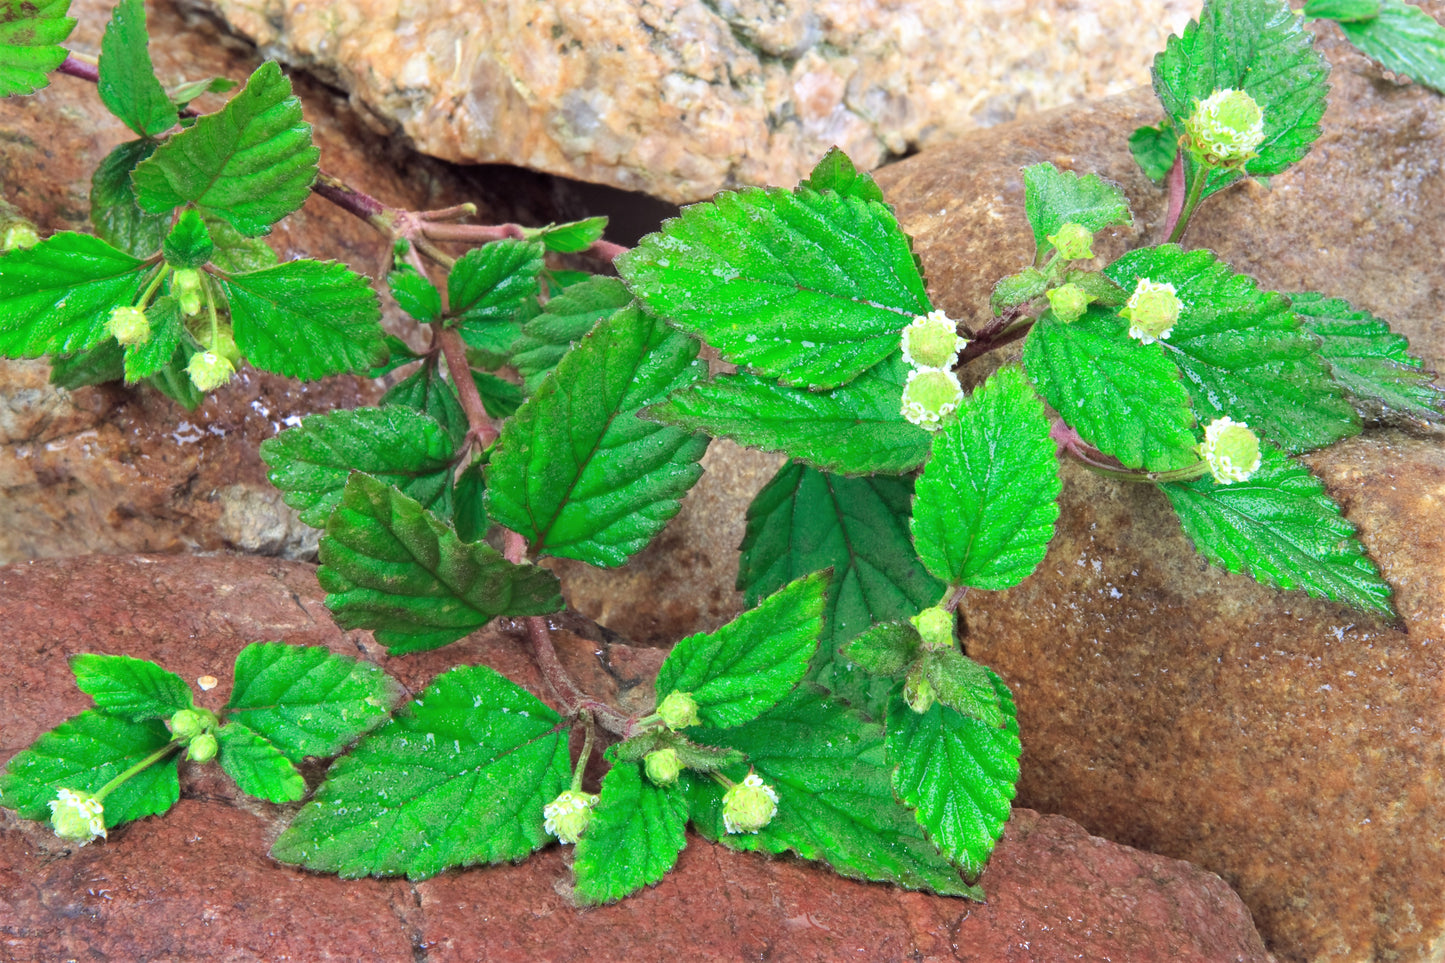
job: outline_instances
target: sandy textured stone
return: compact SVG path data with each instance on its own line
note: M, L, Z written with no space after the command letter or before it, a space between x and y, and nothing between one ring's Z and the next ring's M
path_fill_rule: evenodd
M185 0L222 16L269 55L332 79L386 129L399 129L427 154L454 161L502 162L639 191L681 202L705 198L720 188L759 183L793 184L832 146L840 145L863 167L956 137L961 132L1070 102L1112 94L1146 81L1149 62L1171 30L1179 30L1198 5L1180 0L1127 3L1108 0L805 0L591 0L576 2L425 0L402 5L386 0Z
M0 957L22 963L67 959L310 960L426 961L624 959L647 947L647 958L832 960L848 956L881 961L937 959L1039 963L1074 959L1262 963L1269 959L1242 903L1220 878L1191 865L1103 841L1062 817L1017 811L983 880L991 899L986 906L841 879L812 864L733 853L693 837L674 874L632 900L580 912L566 898L569 853L555 846L523 864L448 873L414 885L403 880L343 881L274 864L264 855L292 809L244 799L213 767L185 767L180 803L169 814L116 828L105 841L69 851L40 825L0 810ZM153 658L188 679L215 673L222 683L199 699L214 709L225 703L233 655L247 642L277 638L375 658L414 690L454 662L491 664L536 692L538 680L514 639L492 630L432 653L387 660L364 632L342 633L329 622L311 568L270 558L135 556L42 561L0 568L0 621L7 627L7 674L0 682L0 760L90 702L74 688L63 658L81 650ZM591 692L627 704L638 692L629 678L656 673L657 651L589 641L565 629L557 635L562 660Z

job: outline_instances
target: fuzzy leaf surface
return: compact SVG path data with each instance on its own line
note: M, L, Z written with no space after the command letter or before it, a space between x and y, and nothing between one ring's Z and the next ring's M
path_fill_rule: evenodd
M1178 153L1178 136L1171 121L1166 119L1157 126L1141 126L1130 135L1129 144L1132 155L1145 175L1157 183L1161 183L1172 168Z
M325 781L272 848L274 859L346 877L405 875L414 880L424 879L447 868L522 859L550 840L543 827L543 807L571 782L567 732L556 712L488 667L458 667L438 677L421 696L330 768Z
M841 195L850 196L866 201L885 202L884 195L874 179L868 173L858 171L850 157L838 147L833 146L829 150L813 169L808 178L799 184L798 188L820 192L831 190Z
M499 354L506 354L520 331L516 318L528 299L536 295L538 290L538 277L544 265L544 246L539 242L507 239L493 242L468 251L455 263L447 278L450 314L468 346Z
M588 829L577 842L575 865L577 897L586 904L611 903L661 879L673 866L686 843L687 799L682 787L659 788L643 776L639 763L615 763L604 777Z
M170 364L184 335L183 320L178 302L170 296L164 296L154 300L146 312L152 335L144 344L127 345L124 349L124 378L128 385L159 374Z
M931 307L907 238L885 204L830 192L750 189L739 193L723 192L712 202L692 205L615 262L625 282L649 310L716 347L726 359L788 384L831 389L853 380L897 350L900 330Z
M180 120L176 108L156 77L149 52L144 0L121 0L114 8L102 38L98 70L98 94L109 111L142 137L153 137L173 127Z
M860 634L845 646L843 652L844 656L871 674L882 676L899 676L917 656L921 645L921 638L915 627L909 621L893 621L878 624Z
M183 679L152 662L131 657L95 654L80 654L71 657L70 666L79 688L93 699L98 709L138 722L150 719L164 719L183 709L192 708L192 691Z
M1381 8L1381 0L1307 0L1302 12L1306 18L1323 18L1342 21L1368 20L1378 15Z
M604 216L596 216L577 221L553 225L530 232L530 239L541 240L547 250L562 253L577 253L585 250L602 237L609 219Z
M62 231L29 248L13 250L0 259L0 355L13 358L32 358L50 354L66 354L90 349L109 337L107 325L111 308L130 304L139 291L144 272L144 263L95 237Z
M697 463L706 449L707 437L637 417L642 409L702 376L707 366L696 358L699 343L635 307L621 311L598 325L558 366L555 372L505 425L487 471L487 511L491 518L531 539L535 552L610 567L620 565L650 542L679 510L681 499L702 474Z
M289 760L268 740L244 725L234 723L220 727L215 733L219 746L218 763L244 793L267 801L279 804L299 801L304 797L306 788L304 779Z
M173 266L183 268L198 268L208 262L215 248L202 217L193 209L184 210L163 243L162 249L167 262Z
M69 36L77 20L66 16L71 0L0 0L0 97L28 94L47 86L49 79L47 75L65 60L68 52L59 45Z
M409 265L401 265L388 274L388 283L391 294L403 311L416 320L422 322L433 322L441 316L441 300L439 292L429 279Z
M274 250L260 237L245 237L227 221L215 216L203 214L203 221L215 246L209 263L227 274L240 274L261 270L277 264L278 260Z
M988 726L997 728L1007 726L1012 710L1007 710L993 681L995 677L988 668L962 654L955 647L926 653L921 662L925 677L934 688L939 702L963 715L977 720Z
M535 393L545 376L553 370L567 352L601 321L612 316L632 302L632 295L619 280L613 277L597 276L567 288L563 293L549 300L540 313L526 322L511 354L511 361L521 375L527 394Z
M351 476L321 542L318 578L328 594L326 602L341 627L371 629L393 654L436 648L462 638L498 615L542 615L563 609L557 576L535 565L510 565L499 552L482 543L465 543L450 528L428 513L414 500L382 482L359 473Z
M131 176L133 169L152 154L156 145L147 139L123 142L110 151L92 174L90 219L97 236L129 254L139 257L147 257L159 250L170 226L169 212L154 214L144 211L137 204Z
M1044 162L1023 168L1026 215L1032 227L1038 252L1042 255L1053 248L1046 238L1056 233L1064 223L1079 223L1093 233L1114 225L1133 223L1127 198L1120 187L1092 173L1082 175L1060 170L1051 163Z
M1441 94L1445 94L1445 28L1427 12L1419 7L1399 0L1381 0L1377 16L1359 21L1341 21L1339 26L1349 40L1365 54L1393 72L1422 84Z
M96 347L71 355L59 356L51 358L50 384L70 390L124 378L125 349L112 338L106 338Z
M468 428L465 415L455 390L443 377L439 365L429 359L410 375L392 387L381 399L382 407L403 406L425 414L444 427L454 446L462 445Z

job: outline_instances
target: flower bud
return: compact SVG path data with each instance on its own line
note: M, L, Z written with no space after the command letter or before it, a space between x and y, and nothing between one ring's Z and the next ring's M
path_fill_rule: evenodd
M106 836L103 805L98 799L88 793L63 788L58 790L57 798L47 803L52 813L50 822L55 833L59 838L80 842L81 846L95 838Z
M1057 288L1049 289L1046 294L1055 318L1064 323L1071 323L1083 315L1087 309L1090 299L1084 289L1073 283L1066 283Z
M150 339L151 329L147 316L142 309L132 306L120 306L114 308L110 314L107 327L111 335L122 345L144 344Z
M700 720L697 714L698 705L690 693L672 692L658 706L657 713L668 728L674 730L699 724Z
M954 614L941 606L936 606L925 610L910 620L920 634L925 650L949 649L954 647L954 629L955 619Z
M187 749L187 760L199 763L206 763L215 758L218 750L218 742L215 736L209 732L203 732L190 740Z
M1056 234L1047 236L1046 240L1053 245L1063 260L1077 260L1094 258L1094 254L1091 249L1093 234L1083 225L1073 222L1067 222L1060 226Z
M956 323L950 319L940 310L935 310L924 316L918 316L903 330L901 343L903 358L910 365L916 368L928 368L947 369L956 364L960 352L968 341L958 336Z
M909 375L903 390L901 411L904 418L916 425L930 431L940 428L943 420L957 409L962 400L962 390L957 378L951 371L937 369L915 369Z
M1205 428L1205 440L1199 447L1200 456L1204 459L1216 481L1221 484L1246 481L1260 467L1262 459L1259 438L1244 422L1236 422L1226 416L1213 421Z
M676 782L683 767L676 750L671 747L665 747L646 754L644 761L645 771L649 779L659 787L671 786Z
M34 225L27 221L17 219L6 226L0 239L0 250L7 251L31 247L40 242L38 233Z
M1184 123L1190 150L1209 166L1239 170L1256 155L1256 149L1264 140L1262 111L1257 102L1245 91L1233 89L1223 89L1216 91L1203 101L1197 102L1193 113Z
M1182 309L1182 303L1176 295L1174 286L1169 283L1157 283L1145 278L1140 278L1135 290L1118 314L1132 323L1127 334L1145 344L1152 344L1157 340L1168 339Z
M742 782L734 785L725 792L723 799L723 819L726 832L731 834L756 833L769 824L777 812L778 796L775 790L762 781L753 771Z
M904 700L912 711L919 714L926 713L932 706L936 699L936 692L932 684L927 678L920 666L916 666L910 672L905 682L903 690Z
M598 801L598 796L576 790L566 790L544 807L544 830L566 844L575 844L590 824L592 809Z
M202 306L202 284L200 272L193 268L178 268L172 274L171 292L178 302L182 314L187 317L198 314Z
M234 338L233 331L230 325L222 324L217 327L212 346L212 350L228 361L234 366L241 364L242 356Z
M234 365L227 358L210 351L193 354L187 366L187 371L194 386L198 391L207 392L226 384L235 373Z
M173 737L177 739L188 740L215 726L218 721L214 713L205 709L183 709L173 714L169 721Z

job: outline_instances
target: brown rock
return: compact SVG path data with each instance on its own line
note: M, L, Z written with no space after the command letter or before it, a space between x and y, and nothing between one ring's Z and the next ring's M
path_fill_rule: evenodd
M835 143L868 168L919 147L945 142L967 130L1074 101L1111 94L1146 81L1149 58L1197 7L1181 0L1151 0L1147 3L907 0L873 3L833 0L781 3L760 0L554 3L519 0L487 4L434 0L400 7L384 0L307 3L300 0L186 0L221 16L269 54L336 82L379 124L404 132L423 152L457 162L502 162L649 193L677 202L701 199L721 188L760 183L793 184Z
M342 881L273 864L265 854L291 809L243 799L214 769L185 768L181 800L171 813L119 827L107 840L68 853L42 826L0 810L0 936L5 960L109 959L458 961L484 959L635 959L641 946L656 958L830 960L853 954L869 960L942 959L1047 963L1081 958L1186 961L1267 961L1243 904L1218 877L1189 865L1093 838L1067 819L1017 810L983 880L991 898L987 906L846 880L810 863L738 854L693 838L676 871L659 885L617 905L580 912L565 898L568 854L554 847L520 865L452 872L414 885L403 880ZM256 557L187 558L135 556L42 561L0 568L0 622L7 626L8 672L0 684L4 759L90 701L72 686L64 658L82 650L152 658L188 679L214 673L223 683L201 698L214 709L225 701L233 655L248 642L281 639L376 658L380 652L364 633L342 633L329 621L309 566ZM651 677L658 663L655 649L637 652L559 632L563 663L595 694L627 703L638 694L629 677ZM537 679L515 640L491 630L437 652L382 661L413 690L453 662L489 663L535 691Z

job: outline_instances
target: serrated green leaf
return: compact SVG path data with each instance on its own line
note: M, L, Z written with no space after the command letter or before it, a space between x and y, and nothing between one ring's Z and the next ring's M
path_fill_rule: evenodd
M1381 12L1381 0L1308 0L1303 9L1304 17L1309 18L1320 18L1338 21L1356 21L1372 19Z
M1209 561L1234 573L1244 572L1262 584L1306 591L1309 595L1343 602L1368 611L1394 618L1390 588L1354 536L1354 528L1314 476L1272 446L1262 445L1262 466L1246 481L1222 486L1209 476L1191 483L1173 483L1160 486L1180 517L1186 535Z
M1127 198L1119 186L1092 173L1081 176L1072 172L1060 170L1051 163L1045 162L1023 168L1026 215L1032 227L1039 259L1053 248L1046 237L1056 234L1064 223L1077 223L1094 233L1117 224L1132 224L1132 217Z
M198 268L208 262L215 248L201 216L194 209L187 209L181 214L174 227L164 241L162 250L168 263L177 268Z
M303 121L300 101L292 95L291 84L275 62L266 62L251 75L245 87L218 112L200 117L193 126L175 135L136 168L133 177L138 203L143 210L158 214L188 203L230 223L241 234L254 237L267 233L272 224L303 206L316 175L319 150L312 143L310 125Z
M997 317L1006 309L1016 307L1044 294L1049 286L1049 277L1034 267L1029 267L1022 271L1002 278L995 285L990 297L990 308Z
M1091 301L1108 306L1117 307L1123 306L1130 296L1130 292L1126 292L1101 272L1077 270L1067 272L1064 278L1065 283L1073 284L1082 289Z
M69 663L78 687L92 697L98 709L138 722L150 719L164 719L183 709L192 708L192 692L183 679L152 662L131 657L94 654L80 654L71 657Z
M1226 415L1244 423L1293 454L1319 447L1359 432L1359 420L1320 356L1318 342L1304 330L1285 296L1259 290L1252 278L1236 274L1206 250L1185 251L1174 245L1132 250L1107 268L1105 273L1130 292L1141 277L1172 284L1183 308L1168 340L1161 341L1166 355L1180 370L1197 416L1202 425Z
M567 288L564 293L549 300L540 313L524 324L521 335L512 348L511 361L523 378L525 391L530 395L536 391L545 376L553 370L564 355L602 320L612 316L633 302L631 294L619 280L611 277L597 276Z
M184 108L193 100L206 93L225 93L240 85L235 81L225 77L218 76L180 83L169 90L168 95L178 110Z
M464 440L468 427L467 419L453 388L443 377L435 358L430 358L416 371L392 387L381 399L382 406L403 406L424 413L442 425L449 435L454 446L460 446Z
M156 144L148 140L137 140L123 143L112 149L97 167L92 176L90 220L98 236L122 250L137 257L148 257L160 249L170 224L170 212L151 214L144 211L137 205L131 178L131 171L154 152Z
M85 351L109 337L107 325L111 308L131 304L139 292L146 268L144 263L96 237L61 231L33 246L8 252L0 260L0 354L13 358L28 358Z
M893 621L878 624L859 635L843 647L843 656L874 676L899 676L918 655L921 639L915 627L907 621ZM888 686L891 693L892 685L890 679Z
M468 346L501 355L506 355L521 331L517 317L527 300L538 293L538 277L544 265L544 249L541 243L507 239L489 243L466 252L455 264L448 275L449 314Z
M550 225L544 228L523 230L527 240L540 240L545 246L547 250L562 253L576 253L584 251L601 238L609 220L604 215L567 223Z
M1018 584L1042 562L1058 516L1057 497L1061 491L1055 447L1045 411L1019 369L1005 366L962 403L956 421L934 433L932 455L916 485L910 530L921 561L935 577L951 584L997 591Z
M96 710L85 711L39 737L33 744L10 759L0 778L0 805L16 810L23 818L49 821L49 805L61 787L94 794L114 777L171 742L170 732L159 719L137 722ZM107 828L169 810L179 798L179 780L174 756L150 766L114 788L104 800L104 821Z
M305 781L289 760L269 741L242 724L233 723L221 727L214 733L219 745L218 763L244 793L277 804L300 801L304 797L306 788Z
M838 647L875 623L907 618L940 600L946 587L931 576L919 561L906 526L914 484L909 477L866 476L854 479L830 475L796 463L785 464L754 499L747 511L747 528L740 550L738 585L750 607L793 580L811 572L833 569L818 651L806 677L875 719L881 718L882 700L892 686L838 657Z
M438 677L417 700L332 766L323 785L272 847L271 856L281 861L352 878L367 875L402 875L418 881L447 868L522 859L551 839L543 828L543 807L568 785L571 777L567 735L556 712L488 667L458 667Z
M187 367L190 358L195 350L183 339L178 345L168 364L155 374L145 379L146 383L175 401L189 411L195 410L204 399L205 395L196 389L188 374Z
M827 471L853 475L877 473L898 474L918 467L927 456L931 434L906 420L901 413L901 396L909 367L896 352L845 386L829 391L813 391L779 385L770 380L747 374L721 375L674 394L646 411L647 416L685 429L730 438L747 447L779 452Z
M249 361L260 368L308 381L336 373L365 371L385 354L378 299L366 279L337 262L295 260L254 272L217 278L229 302L236 343Z
M215 246L210 263L219 270L231 275L258 271L276 264L278 259L273 249L261 238L245 237L226 221L216 217L203 215L203 221Z
M1156 126L1140 126L1130 136L1128 141L1131 153L1144 174L1157 183L1162 182L1172 169L1178 153L1178 135L1168 118Z
M458 640L499 615L543 615L563 609L558 580L550 571L526 564L512 565L486 544L461 542L457 534L399 491L360 473L351 476L321 542L318 577L328 594L326 602L341 627L371 629L392 654L430 649Z
M575 891L581 902L594 905L613 902L661 879L673 866L686 843L687 804L681 787L659 788L643 777L638 763L620 763L613 766L602 780L599 797L587 830L578 841L574 865L577 881Z
M352 470L363 472L394 486L426 508L436 505L445 506L455 448L446 430L433 419L409 407L395 406L341 410L308 416L298 425L260 443L260 455L269 467L268 480L284 493L285 504L299 511L302 522L313 527L323 527L337 505Z
M156 77L149 52L144 0L120 0L113 9L102 39L98 70L98 95L109 111L142 137L153 137L173 127L180 120L176 108Z
M1159 343L1147 346L1127 336L1128 324L1110 311L1092 308L1085 316L1067 325L1048 314L1030 330L1023 352L1024 369L1045 399L1086 441L1130 467L1158 471L1180 468L1196 463L1194 420L1189 394L1176 367Z
M463 470L456 478L453 491L453 524L459 538L465 542L475 542L484 537L490 525L484 506L485 486L482 463L476 463Z
M689 636L677 642L660 668L655 688L660 701L673 692L691 693L703 724L723 729L745 723L779 702L802 678L817 648L830 572L816 572L796 580L714 632Z
M71 0L0 0L0 97L31 93L46 86L49 81L47 74L58 67L66 58L68 52L58 45L68 37L77 20L66 17Z
M778 811L773 820L756 834L726 834L721 816L723 789L710 779L685 773L681 778L689 796L689 812L700 834L735 849L780 853L791 851L803 858L825 861L843 876L896 883L907 888L982 899L982 890L964 883L958 872L926 838L910 812L895 801L890 781L891 766L885 761L884 730L804 684L779 705L749 723L731 729L700 733L707 741L743 750L756 771L778 794ZM736 781L742 778L746 769L730 773Z
M954 649L929 651L920 662L924 676L934 688L938 701L961 714L975 719L989 726L1002 728L1008 721L990 670Z
M398 368L418 360L422 357L413 350L409 344L396 336L388 334L383 338L388 354L386 361L369 369L365 377L376 379L380 379L392 371Z
M388 282L391 294L403 311L416 320L429 323L438 319L441 314L441 300L439 292L429 279L409 265L401 265L389 273Z
M1358 412L1365 418L1380 419L1395 412L1437 424L1445 419L1445 392L1433 383L1436 373L1423 367L1423 363L1408 353L1409 340L1392 332L1388 323L1363 310L1357 310L1344 300L1309 291L1287 295L1306 329L1322 341L1320 352L1336 381L1345 388Z
M171 362L183 336L183 321L177 301L168 295L155 300L145 312L152 331L149 340L143 344L127 345L124 350L124 378L128 385L160 373Z
M890 700L887 722L887 761L896 767L892 779L893 790L903 802L916 810L916 819L939 849L971 878L981 871L1009 816L1019 773L1020 743L1013 699L1003 681L990 672L1007 723L1002 727L991 726L935 702L925 714L914 713L898 691Z
M706 364L696 360L698 342L634 307L603 321L559 364L555 372L505 425L486 472L488 516L531 539L536 553L577 559L599 566L617 566L644 547L678 511L683 496L702 474L697 462L706 449L707 438L637 417L642 409L706 373Z
M1190 21L1181 36L1170 36L1165 51L1156 56L1152 68L1154 89L1176 129L1180 131L1198 102L1220 89L1241 89L1250 95L1264 112L1264 139L1245 171L1254 176L1278 174L1305 155L1321 132L1318 123L1326 107L1328 63L1312 46L1313 35L1303 27L1298 16L1281 0L1215 0L1205 5L1198 21ZM1206 197L1238 179L1238 174L1215 171L1203 191ZM1191 160L1189 177L1200 173Z
M83 352L51 359L50 383L67 390L75 390L82 387L120 380L124 377L124 364L125 350L114 339L108 337L95 347Z
M1400 0L1381 0L1377 16L1357 22L1344 21L1338 24L1349 40L1364 53L1392 71L1445 95L1445 28L1426 11Z
M851 159L843 150L835 146L830 148L814 168L809 177L798 184L798 190L810 190L817 192L832 190L841 195L855 197L861 200L885 203L884 195L874 179L867 172L859 172Z
M907 239L886 205L834 193L752 189L739 193L723 192L712 202L692 205L614 262L627 285L649 310L716 347L724 358L788 384L831 389L848 383L898 350L898 334L914 317L932 310Z
M494 375L480 371L472 371L472 377L486 413L493 418L499 420L511 417L521 406L524 400L521 389L514 384Z
M266 739L291 762L299 762L307 756L329 757L385 720L402 690L401 685L373 664L331 653L325 647L288 645L280 643L253 643L236 656L233 690L226 708L228 720L240 723Z

